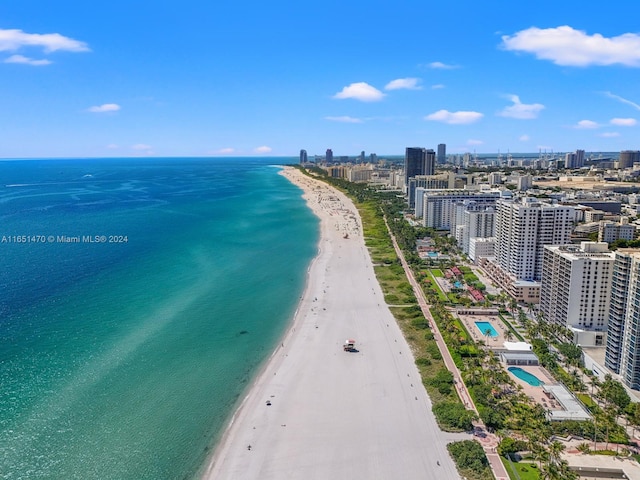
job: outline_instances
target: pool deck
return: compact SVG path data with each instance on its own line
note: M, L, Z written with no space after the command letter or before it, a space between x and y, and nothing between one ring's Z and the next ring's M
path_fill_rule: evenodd
M465 326L475 342L484 342L487 348L491 350L500 350L504 348L505 334L508 328L497 315L465 315L457 314L457 316ZM541 386L533 386L511 374L510 375L515 383L522 388L523 393L532 401L542 405L546 410L555 411L564 411L562 405L557 401L547 396ZM547 385L553 385L558 383L542 366L532 366L518 365L519 368L535 376ZM488 337L481 335L475 322L490 322L499 335L496 337ZM503 364L503 368L507 370L508 366Z
M455 314L461 321L463 323L475 342L483 341L488 348L493 349L502 349L503 345L506 340L505 335L507 328L497 315L469 315ZM475 322L489 322L498 334L496 337L487 337L481 334Z

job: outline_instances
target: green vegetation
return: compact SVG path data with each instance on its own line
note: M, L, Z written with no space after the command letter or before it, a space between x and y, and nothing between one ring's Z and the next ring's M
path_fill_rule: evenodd
M466 409L463 405L458 402L441 402L433 406L433 413L437 416L439 423L448 426L450 430L465 431L470 431L473 427L472 420L473 422L475 415L472 411Z
M569 480L576 478L559 456L563 444L551 441L552 434L565 435L572 434L600 441L623 442L627 441L624 429L615 422L624 413L631 422L640 423L640 409L629 406L618 386L610 382L596 393L602 406L588 404L596 414L595 422L548 422L542 405L532 404L502 367L495 356L482 348L471 339L464 326L445 308L445 304L463 304L471 302L465 294L445 295L435 280L443 275L443 270L457 265L452 261L440 261L441 269L429 269L432 259L420 260L416 250L416 239L430 236L437 250L444 254L459 255L453 238L429 229L412 227L404 218L405 202L394 192L379 191L364 185L326 177L324 171L317 169L316 175L348 194L353 200L362 217L365 240L375 266L375 272L391 310L411 347L424 384L433 403L433 410L441 428L448 430L468 429L474 413L466 410L456 394L451 375L446 369L429 323L422 313L394 249L389 232L394 236L431 306L430 310L451 355L459 369L482 418L487 427L500 431L514 431L525 443L538 465L529 469L539 471L544 478ZM484 304L489 306L493 300L519 313L517 319L526 330L543 365L557 378L575 392L582 393L588 390L580 374L582 351L570 342L571 332L541 320L537 322L530 321L514 301L501 294L496 297L487 296ZM458 464L462 474L470 479L486 478L475 470L474 460L486 459L481 448L479 454L462 455ZM470 268L462 265L460 269L467 284L484 292L484 286ZM504 323L509 327L508 334L520 339L524 338L503 318ZM548 345L556 347L552 352ZM477 442L468 442L478 447Z
M372 259L376 276L383 291L384 297L410 346L413 353L424 384L434 406L440 404L456 404L465 411L454 389L444 381L443 370L448 373L428 322L422 312L395 252L389 233L384 221L386 217L399 245L404 251L406 260L414 265L419 265L421 261L417 255L415 247L415 239L426 236L426 229L415 229L404 220L401 213L405 206L402 199L398 199L395 193L379 192L364 185L327 177L323 170L313 167L311 173L344 192L351 197L358 210L363 223L364 239ZM459 431L462 425L466 428L471 423L464 418L473 417L472 413L458 416L455 423L448 420L439 421L441 428L450 430ZM443 295L436 285L432 273L427 273L422 278L423 283L427 278L432 282L433 296Z
M494 477L483 449L479 443L471 440L449 443L447 447L461 475L471 480L493 480Z
M508 474L511 480L539 480L540 478L539 472L536 464L529 462L514 462L508 459L503 459L503 463Z

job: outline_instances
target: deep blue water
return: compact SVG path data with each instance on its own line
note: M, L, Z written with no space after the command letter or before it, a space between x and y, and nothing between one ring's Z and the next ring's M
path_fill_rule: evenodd
M317 249L318 223L300 197L300 191L279 175L274 163L289 163L292 159L151 159L34 160L0 162L0 451L0 477L11 479L63 478L138 479L192 479L204 463L244 390L272 351L290 321L304 286L306 269Z

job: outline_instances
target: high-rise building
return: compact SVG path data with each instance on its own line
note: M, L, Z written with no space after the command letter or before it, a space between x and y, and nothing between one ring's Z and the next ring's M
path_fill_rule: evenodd
M620 375L621 360L624 348L623 344L628 302L632 268L637 268L640 261L640 249L618 249L615 253L612 278L605 357L605 366Z
M405 174L405 186L407 186L409 182L409 178L419 175L426 175L425 171L426 155L426 149L415 147L407 147L405 151L405 162L404 166Z
M613 275L606 350L605 355L605 365L613 371L619 374L626 385L633 389L640 390L640 249L621 249L615 252L615 258Z
M360 163L364 163L365 161L365 151L361 151L361 153L359 157L359 159Z
M460 204L465 200L473 200L478 209L489 206L494 206L500 197L500 191L492 191L476 192L468 190L425 190L423 196L422 202L423 224L426 227L442 230L451 230L453 224L457 221L456 206Z
M522 280L540 282L542 274L543 249L545 245L564 245L570 243L570 236L573 229L574 213L574 207L540 202L534 198L527 197L514 200L499 200L496 205L496 239L495 254L497 264L506 272L512 275L518 280Z
M454 235L459 246L465 254L469 255L470 241L471 238L487 238L494 237L495 233L495 202L477 202L472 199L470 200L465 200L455 206L455 220L452 220L451 227L452 234Z
M426 149L425 166L425 175L435 175L436 155L434 151L435 150L429 149L427 151Z
M583 242L579 245L548 245L544 247L540 302L540 310L547 321L563 327L602 333L593 343L602 345L609 315L611 287L614 259L614 253L609 251L606 242Z
M619 167L617 168L623 169L633 167L633 163L640 163L640 151L625 150L620 152L619 161Z
M326 152L325 159L327 163L332 163L333 161L333 154L332 149L327 149Z
M442 164L446 163L446 144L438 144L437 149L437 162L438 164Z
M585 150L576 150L576 153L567 153L565 156L565 169L575 169L583 167L585 162L584 158Z
M299 157L300 164L303 164L307 163L308 159L307 151L305 149L301 149L300 152L300 159Z
M572 169L576 168L576 154L574 153L570 153L570 152L565 154L565 169Z

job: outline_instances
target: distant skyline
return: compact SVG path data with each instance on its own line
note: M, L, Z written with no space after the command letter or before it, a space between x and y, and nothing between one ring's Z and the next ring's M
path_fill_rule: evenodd
M179 2L93 2L25 0L0 6L0 158L159 156L297 156L302 148L312 157L332 149L335 156L360 154L402 155L406 146L436 149L439 143L447 144L447 154L500 152L575 151L600 152L640 149L640 32L634 15L616 14L638 10L631 0L617 2L615 11L596 3L543 1L519 3L462 1L455 5L408 0L392 5L384 2L334 1L300 4L282 1L233 3L186 0Z

